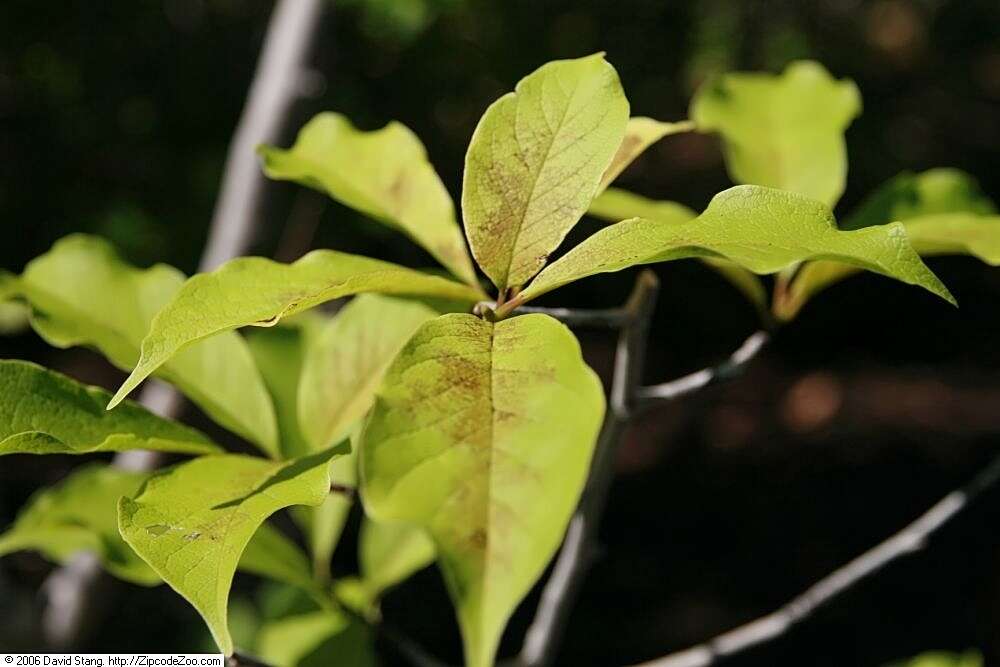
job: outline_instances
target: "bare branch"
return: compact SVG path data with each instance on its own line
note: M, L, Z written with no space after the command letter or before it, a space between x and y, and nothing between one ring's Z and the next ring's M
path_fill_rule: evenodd
M707 667L717 664L721 659L776 639L854 586L902 557L921 550L938 531L1000 480L1000 455L966 485L948 494L921 516L902 530L823 579L776 611L717 637L701 645L635 666L640 667Z
M658 281L654 273L647 270L640 274L629 300L621 311L624 315L619 335L608 411L597 442L589 478L577 510L572 519L564 543L552 572L544 588L535 617L527 632L518 663L524 667L539 667L551 663L564 633L567 620L593 556L597 528L606 503L607 494L613 475L613 467L616 451L633 409L644 360L649 326L658 290Z

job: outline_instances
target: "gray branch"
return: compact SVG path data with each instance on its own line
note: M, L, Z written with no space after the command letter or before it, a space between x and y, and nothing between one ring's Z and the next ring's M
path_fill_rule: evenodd
M701 645L635 666L640 667L708 667L729 656L766 643L780 637L809 617L816 611L856 585L901 558L923 549L931 538L944 526L1000 480L1000 457L997 457L965 486L950 493L912 523L885 541L851 561L814 585L775 612L721 635Z
M201 271L213 270L223 263L248 251L255 237L266 181L259 168L255 152L259 143L279 141L295 102L309 92L316 77L309 66L323 12L330 0L280 0L272 13L251 87L228 152L220 192L212 218L208 240L199 267ZM42 620L43 631L50 646L69 647L78 642L91 608L90 595L101 575L99 562L91 555L81 555L50 576L44 587L47 603ZM161 416L176 417L182 410L183 400L179 393L165 385L150 382L143 390L139 401ZM152 470L162 458L153 452L136 451L116 455L113 465L132 470Z

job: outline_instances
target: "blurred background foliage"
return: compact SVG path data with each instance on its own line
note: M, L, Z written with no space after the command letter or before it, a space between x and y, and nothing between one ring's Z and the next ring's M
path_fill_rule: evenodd
M605 665L632 662L684 647L764 613L910 520L989 460L1000 442L999 271L969 259L945 258L930 262L962 303L952 310L917 290L871 276L853 278L811 302L744 378L641 419L627 439L602 536L605 546L586 584L558 664ZM685 119L692 90L715 74L733 69L778 71L792 59L810 57L859 84L866 110L846 133L851 167L839 216L900 171L954 166L975 175L987 196L1000 201L1000 5L994 0L635 0L601 1L340 0L324 19L314 75L302 83L313 96L298 107L284 143L318 110L339 110L368 130L398 119L416 131L457 201L465 146L483 109L524 75L548 60L604 50L619 71L635 114L671 120ZM0 267L14 272L70 231L88 231L109 238L135 263L169 262L191 273L203 246L228 144L249 83L272 3L255 0L162 0L46 3L6 0L0 6ZM1000 494L994 493L944 532L931 548L867 582L781 640L726 663L736 665L882 665L931 649L980 650L987 665L1000 662ZM756 326L753 309L714 274L691 261L657 268L663 282L646 379L657 382L719 360ZM290 260L311 247L331 247L419 266L431 261L403 237L301 187L273 184L254 251ZM114 651L207 650L205 633L193 610L166 589L140 590L116 586L101 593L105 609L84 648ZM684 133L659 142L618 181L623 187L700 209L728 183L716 138ZM429 569L389 595L385 616L436 654L457 663L458 639L440 577ZM0 560L0 651L39 649L37 589L51 567L33 555ZM91 382L112 386L121 376L85 350L53 351L28 332L0 339L0 356L34 359ZM17 457L0 465L0 525L6 525L32 489L63 477L72 462ZM627 274L559 291L565 305L608 306L623 300L633 275ZM237 590L234 613L250 635L263 612L255 582L246 579ZM589 363L607 375L612 347L606 335L584 334ZM537 593L511 623L504 650L517 648ZM351 572L355 521L334 571ZM913 665L978 664L973 654ZM0 329L15 329L21 313L0 310ZM575 230L566 246L599 228L587 219Z

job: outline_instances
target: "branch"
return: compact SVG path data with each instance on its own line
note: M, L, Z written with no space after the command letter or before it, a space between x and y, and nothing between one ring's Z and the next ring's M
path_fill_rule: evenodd
M258 143L278 141L293 105L305 92L309 73L308 66L326 0L281 0L272 13L253 81L228 153L220 192L212 220L207 244L199 267L201 271L211 270L230 259L246 253L252 243L260 216L259 209L266 181L258 166L255 151ZM47 640L52 646L67 647L77 642L89 613L90 603L88 594L102 574L96 559L81 555L53 574L46 583L47 605L41 622ZM177 416L184 401L176 391L163 385L151 384L143 390L140 401L161 416ZM154 452L136 451L116 455L113 465L132 470L152 470L162 459Z
M588 481L553 570L544 588L535 617L527 632L518 662L522 667L540 667L551 663L563 635L568 617L586 572L593 559L597 528L606 503L607 494L613 475L613 466L618 446L634 407L642 370L650 321L658 290L658 281L654 273L647 270L640 274L629 300L620 312L623 316L616 350L614 370L608 409L596 447Z
M635 666L640 667L708 667L727 657L778 638L809 617L820 608L872 575L904 556L920 551L937 532L1000 480L1000 455L966 485L948 494L925 513L898 533L845 565L811 587L775 612L721 635L701 645Z
M749 362L753 360L766 344L771 336L765 331L761 330L753 334L725 361L713 367L700 370L669 382L639 388L637 396L640 408L644 409L673 400L719 382L732 379L741 373Z

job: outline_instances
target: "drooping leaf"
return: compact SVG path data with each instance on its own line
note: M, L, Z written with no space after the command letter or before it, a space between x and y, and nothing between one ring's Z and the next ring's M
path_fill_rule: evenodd
M856 86L849 80L836 81L819 63L804 61L790 64L782 74L738 73L728 74L703 86L692 100L690 116L700 131L718 131L723 138L727 168L734 182L765 186L801 193L833 207L844 190L847 170L847 158L843 132L861 110L861 98Z
M390 367L364 431L361 446L362 496L369 515L376 521L413 523L427 530L434 542L464 636L466 664L472 667L490 666L507 619L540 575L559 544L583 486L604 409L604 398L599 380L582 360L578 343L568 329L547 315L528 315L492 323L470 315L452 314L433 319L419 329Z
M342 665L346 667L375 667L376 661L371 630L363 623L352 618L342 611L322 610L294 615L266 622L261 629L258 637L257 652L262 659L275 667L327 667L333 665Z
M29 362L14 360L0 360L0 456L8 454L83 454L97 452L115 452L139 449L191 454L217 453L221 450L198 431L155 415L137 404L126 402L119 411L108 413L104 408L110 394L99 388L80 384L63 375Z
M793 193L756 186L737 186L715 196L705 211L693 221L678 226L641 218L623 221L599 231L548 267L508 306L512 307L573 281L596 274L618 271L632 266L692 257L716 257L726 259L758 274L773 273L802 261L812 259L832 259L919 286L953 303L954 299L947 289L923 263L908 241L905 228L899 223L848 232L838 230L832 213L821 203Z
M248 257L232 260L215 271L191 277L154 318L150 330L142 342L142 355L137 365L108 406L113 407L147 377L185 348L198 341L243 326L272 326L281 319L336 298L364 292L434 296L477 301L480 294L471 287L390 263L329 250L316 250L289 265L258 257Z
M259 149L267 175L274 179L291 180L324 192L335 199L407 234L428 251L455 275L470 285L478 285L456 217L452 200L430 162L421 141L404 125L394 121L379 130L368 132L359 131L343 115L327 112L318 115L302 128L293 147L287 150L264 146Z
M590 214L613 223L637 217L658 221L668 224L681 224L689 222L697 218L697 213L684 205L670 201L655 201L624 190L610 188L594 200L589 211ZM711 257L702 257L701 261L716 271L738 290L762 313L767 310L767 293L760 279L753 273L728 260Z
M983 195L974 179L958 170L936 169L917 174L903 174L893 179L868 198L843 226L850 229L863 229L897 221L903 224L914 250L922 256L957 254L971 255L991 265L1000 264L1000 216L988 215L996 211L993 203ZM783 320L793 319L808 300L823 290L858 272L856 267L832 261L815 261L807 264L798 271L788 290L774 305L775 316Z
M522 285L543 267L547 258L586 211L624 137L629 107L614 68L604 60L602 53L581 59L549 62L519 82L514 92L503 96L488 108L475 130L466 156L462 201L465 230L477 263L500 290Z
M421 303L372 294L358 296L344 307L317 335L307 351L298 393L299 420L312 448L319 449L341 441L370 409L376 391L389 364L421 324L433 318L436 312Z
M378 598L382 592L408 578L413 574L434 562L436 554L434 544L425 531L415 526L403 523L381 523L366 518L361 527L359 542L359 557L362 578L365 586L372 598Z
M123 542L118 531L116 509L118 498L133 495L147 475L98 464L92 464L78 469L57 485L41 490L31 498L12 526L0 536L0 555L26 550L38 551L53 561L63 564L82 551L97 554L103 567L115 576L135 584L150 586L160 583L160 577Z
M234 573L247 544L267 517L280 509L298 504L319 505L329 493L329 463L332 457L344 453L344 449L336 448L287 462L278 462L240 455L205 457L167 469L151 477L135 498L123 498L119 504L119 526L123 538L166 582L193 605L204 618L221 650L229 655L233 648L227 625L228 596Z
M924 216L949 213L992 214L996 210L992 201L983 194L977 181L969 175L957 169L939 168L916 174L904 172L884 184L874 192L840 225L842 229L851 230Z
M598 192L602 192L640 155L652 144L669 135L694 130L694 124L690 121L684 121L673 123L662 122L648 117L631 117L628 122L623 140L611 162L603 174Z
M72 235L57 242L50 251L30 262L18 282L17 291L33 308L32 325L47 342L58 347L84 345L96 348L115 365L125 370L131 369L139 358L140 345L156 312L174 296L184 282L183 274L169 266L157 265L147 270L139 270L124 262L105 240L85 235ZM181 352L158 370L157 376L175 385L217 422L254 443L269 454L277 453L277 436L273 406L243 339L237 333L227 333Z

